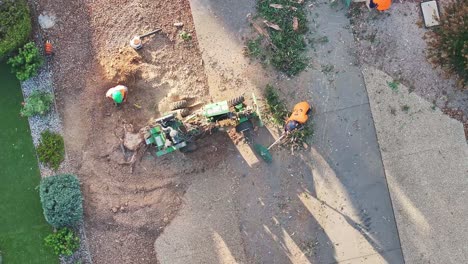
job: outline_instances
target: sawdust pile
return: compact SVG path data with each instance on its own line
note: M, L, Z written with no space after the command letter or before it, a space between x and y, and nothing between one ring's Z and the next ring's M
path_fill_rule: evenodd
M141 56L133 49L130 47L120 48L116 54L112 56L101 56L100 63L104 70L105 77L112 82L117 83L131 83L135 82L138 73L139 73L142 60Z

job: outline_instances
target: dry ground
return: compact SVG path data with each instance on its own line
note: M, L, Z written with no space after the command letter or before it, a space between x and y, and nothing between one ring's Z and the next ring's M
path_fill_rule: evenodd
M208 164L195 157L202 155L215 162L220 155L202 150L191 156L185 156L180 153L157 159L147 152L131 175L129 165L118 165L125 159L118 145L124 124L133 124L135 129L144 126L148 119L161 114L160 103L169 92L173 92L203 98L207 93L207 85L188 2L184 0L176 1L162 1L144 0L134 1L116 0L74 1L39 0L32 2L36 16L46 11L56 16L56 24L44 34L54 45L56 53L50 62L53 70L57 101L64 125L64 130L67 153L73 165L73 172L79 176L84 194L85 224L94 263L156 263L153 247L154 240L178 210L191 175L203 172ZM116 109L104 96L107 89L115 85L122 74L119 67L127 62L131 70L121 83L129 87L129 100L121 109ZM138 53L124 49L133 35L142 34L156 28L163 28L158 35L148 38L143 49ZM178 36L181 29L174 26L174 22L184 22L183 30L192 33L193 39L184 43Z

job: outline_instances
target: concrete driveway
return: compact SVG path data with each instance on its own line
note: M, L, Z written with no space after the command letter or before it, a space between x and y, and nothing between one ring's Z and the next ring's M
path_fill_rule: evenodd
M317 111L314 121L316 133L312 144L306 151L295 153L285 150L275 150L274 163L269 166L256 160L248 145L228 144L214 148L227 148L225 162L206 172L203 178L194 179L186 194L184 207L154 244L160 263L393 263L404 263L382 161L363 78L352 52L353 39L344 12L338 12L325 2L319 1L311 8L314 19L309 26L319 35L327 36L329 41L310 51L313 67L292 80L266 70L242 56L243 35L250 30L245 18L247 14L254 11L254 0L191 0L193 16L212 96L217 100L241 92L261 92L267 82L280 88L291 106L299 100L309 100L315 104ZM257 140L265 145L277 138L277 131L264 132ZM321 65L334 65L333 72L321 72Z

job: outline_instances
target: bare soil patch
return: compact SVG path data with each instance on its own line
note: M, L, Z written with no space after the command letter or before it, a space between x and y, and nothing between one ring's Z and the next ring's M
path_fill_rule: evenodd
M203 149L188 156L179 153L156 159L149 151L142 155L141 161L130 174L130 166L122 164L131 153L123 153L119 146L124 124L132 124L136 130L145 125L150 118L160 115L162 111L160 103L170 93L202 98L207 95L207 85L193 24L188 1L139 0L135 1L117 0L73 1L65 3L55 0L30 1L37 15L46 12L55 16L55 25L45 32L45 36L52 41L56 54L47 62L52 66L58 107L63 120L66 149L74 171L81 179L84 198L86 230L94 263L157 263L153 245L157 236L176 214L182 203L181 198L190 182L191 175L202 173L208 165L204 160L217 161L221 155ZM118 110L105 97L106 89L121 83L129 87L129 101ZM128 41L135 35L141 35L156 28L162 28L161 32L144 40L144 48L138 52L128 49ZM181 29L193 34L192 41L183 41L178 35ZM177 22L183 22L183 28L173 26ZM227 140L216 137L212 140Z

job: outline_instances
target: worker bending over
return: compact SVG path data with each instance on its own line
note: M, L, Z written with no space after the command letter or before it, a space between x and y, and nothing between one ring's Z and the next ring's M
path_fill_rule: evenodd
M384 11L390 8L392 1L390 0L366 0L366 4L369 9L374 8L378 10L379 11Z
M308 115L309 115L311 111L311 107L308 103L304 101L299 103L295 105L292 113L290 117L287 119L286 124L284 129L286 133L288 133L300 128L306 123L308 119Z
M109 89L106 93L106 97L110 99L114 102L116 106L119 106L122 102L126 102L128 92L128 88L126 86L120 85L118 85L114 87Z

